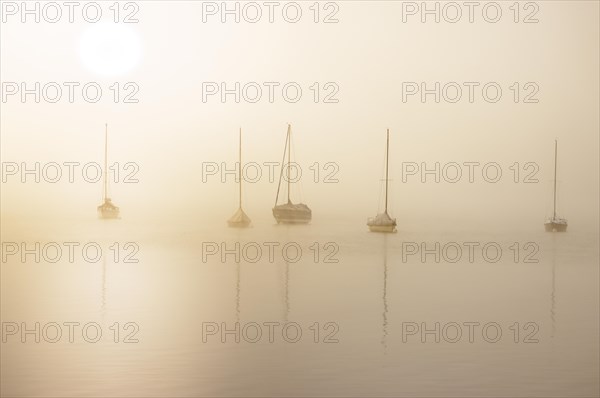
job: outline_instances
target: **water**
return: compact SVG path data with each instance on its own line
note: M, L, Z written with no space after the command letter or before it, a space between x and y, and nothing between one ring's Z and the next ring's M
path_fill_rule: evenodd
M316 223L306 226L277 226L266 220L247 230L232 230L219 223L198 225L190 221L172 227L167 223L104 222L91 220L37 226L34 233L3 230L3 242L99 242L105 255L95 264L76 256L75 262L24 262L11 255L1 267L2 322L25 322L30 329L36 323L97 322L104 334L98 343L87 343L77 331L71 344L64 328L60 341L35 343L31 334L23 344L19 335L9 335L2 345L2 396L501 396L597 396L599 391L598 234L573 228L565 234L544 233L542 224L530 230L485 232L465 226L459 228L400 226L398 234L369 234L365 225L346 222ZM496 242L503 255L496 263L475 250L472 263L464 250L462 258L454 263L450 244L437 263L434 255L408 255L406 251L425 241L432 249L436 241L443 245L453 242L464 248L467 241L482 244ZM225 242L230 250L237 241L248 248L238 263L233 253L222 260L219 255L206 255L208 249ZM237 344L234 335L202 335L214 325L234 329L236 321L247 328ZM280 328L293 321L301 328L302 336L294 344L283 339ZM139 263L123 263L123 255L133 251L122 246L133 241L139 250L133 256ZM440 334L408 334L413 326L434 329L438 321ZM496 343L493 325L482 335L483 325L495 322L503 333ZM271 263L265 242L279 242ZM278 322L272 343L264 322ZM257 246L263 248L263 257L255 263L249 262ZM471 343L465 322L477 322ZM253 322L261 326L262 339L252 344L256 329ZM119 241L119 261L109 247ZM114 323L119 322L119 343L114 341ZM290 242L287 261L279 248ZM296 247L302 248L302 257L293 263ZM137 343L122 342L133 331ZM526 254L539 262L523 262ZM515 262L515 241L521 249ZM293 327L285 337L295 339ZM458 339L456 323L464 334Z

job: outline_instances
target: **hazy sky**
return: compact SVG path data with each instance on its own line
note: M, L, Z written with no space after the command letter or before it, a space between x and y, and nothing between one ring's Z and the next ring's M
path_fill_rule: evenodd
M104 90L99 103L86 103L76 88L74 104L66 101L66 88L59 103L34 102L31 95L24 104L14 95L1 104L1 154L3 162L103 162L104 123L110 124L109 161L139 164L139 184L111 184L111 193L124 218L161 214L224 222L237 208L237 188L231 175L224 184L218 175L202 181L202 162L226 162L231 169L237 160L238 128L244 128L244 162L281 162L287 122L292 124L295 157L303 169L302 198L313 210L313 224L329 218L356 219L357 226L378 212L386 127L391 131L390 156L391 206L399 224L461 220L542 224L550 210L554 138L559 140L559 209L572 228L597 226L599 190L599 7L597 1L537 2L539 23L515 23L509 2L502 2L502 20L488 24L476 8L472 24L465 15L458 23L420 23L420 15L403 17L402 2L338 2L337 23L313 23L312 2L300 2L304 15L299 23L287 23L276 9L274 23L268 23L266 14L259 23L219 21L219 14L202 23L202 2L138 2L137 24L111 23L110 3L103 3L103 26L86 23L76 11L74 23L20 22L19 16L6 15L1 28L1 81L5 83L90 82L97 82ZM22 183L13 175L2 188L2 218L15 220L46 215L94 215L101 198L101 184L84 183L78 173L74 183ZM417 174L402 184L402 163L497 162L504 173L499 184L485 183L478 168L472 185L465 175L459 183L421 183ZM274 104L267 101L265 87L260 103L220 101L218 95L202 101L203 82L249 83L297 82L304 91L298 103L287 103L276 88ZM466 86L459 103L434 102L431 94L423 104L418 95L402 101L403 82L449 83L478 82L473 103L468 103ZM277 186L265 176L257 184L245 184L245 209L254 221L272 222L271 211ZM110 85L134 82L139 88L137 104L112 102ZM514 183L510 165L539 164L535 184ZM322 166L330 161L338 165L337 183L314 182L310 166L317 162L321 165L320 181L328 173ZM515 103L510 86L519 81L521 97L532 91L522 86L531 81L538 87L537 103ZM484 101L480 87L489 82L497 82L504 92L497 104ZM336 83L338 103L322 103L327 82ZM321 88L321 101L314 104L310 87L317 81ZM321 9L320 19L334 9ZM520 20L532 10L521 10ZM120 18L132 11L121 9Z

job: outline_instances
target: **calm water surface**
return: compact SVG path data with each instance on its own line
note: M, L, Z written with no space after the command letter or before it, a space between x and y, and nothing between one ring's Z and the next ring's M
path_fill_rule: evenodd
M64 257L56 263L27 261L23 264L18 256L9 256L0 269L2 322L33 323L98 322L104 335L97 343L87 343L76 330L74 342L68 342L66 326L58 343L21 341L19 335L9 336L2 346L2 395L11 396L439 396L597 396L599 391L599 308L598 235L574 229L565 234L547 234L540 230L486 233L466 228L414 228L389 235L369 234L364 226L344 223L287 227L261 223L247 230L231 230L220 224L199 226L192 223L173 229L159 223L149 228L119 220L107 223L92 220L40 228L33 239L26 231L5 233L3 241L99 242L104 254L97 263L86 262L77 250L72 264ZM233 334L202 335L214 325L234 330L236 321L247 328L237 344ZM434 250L423 258L408 253L425 241L430 249L450 243L436 261ZM294 344L283 339L281 328L294 321L303 333ZM235 248L235 242L242 243L239 262L233 253L208 255L208 249ZM139 251L132 256L138 263L125 263L123 256L134 251L121 245L134 241ZM278 323L270 343L265 322ZM252 344L256 331L252 323L261 324L262 338ZM465 241L477 244L471 262ZM495 241L485 259L480 246ZM119 321L119 343L110 327ZM477 322L471 338L465 322ZM139 330L123 328L128 321L139 325ZM133 331L137 343L122 342ZM462 257L455 262L456 246L462 246ZM291 328L285 336L294 341L296 329ZM274 246L273 259L269 258L268 244ZM502 256L495 262L496 248L502 249ZM497 326L482 331L483 325L493 323ZM286 258L281 247L289 242ZM254 262L260 246L263 255ZM109 249L117 241L121 249ZM424 327L433 332L422 336Z

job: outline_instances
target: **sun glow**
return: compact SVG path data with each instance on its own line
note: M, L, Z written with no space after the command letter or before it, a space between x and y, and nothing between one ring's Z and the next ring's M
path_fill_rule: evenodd
M142 52L141 40L137 32L132 28L126 25L110 23L99 23L88 28L83 34L80 40L79 49L80 58L85 67L96 74L104 76L114 76L126 74L135 68L138 64L141 58Z

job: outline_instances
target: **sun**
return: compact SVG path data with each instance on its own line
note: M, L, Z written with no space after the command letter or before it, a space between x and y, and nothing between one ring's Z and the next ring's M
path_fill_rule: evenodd
M101 22L91 26L82 34L79 45L79 52L81 60L84 66L91 71L99 75L106 76L114 76L123 75L134 69L138 64L141 58L142 52L141 40L138 34L134 29L127 25L104 22L106 23Z

